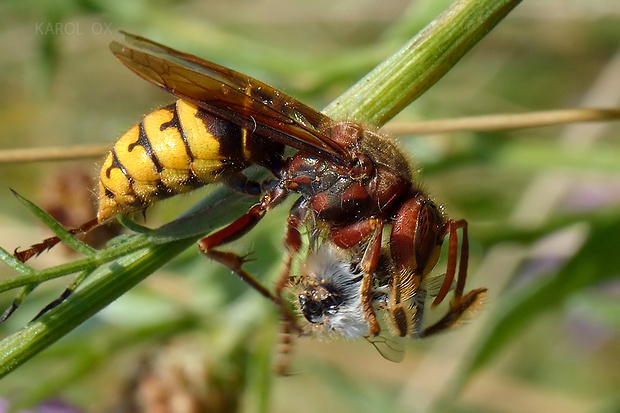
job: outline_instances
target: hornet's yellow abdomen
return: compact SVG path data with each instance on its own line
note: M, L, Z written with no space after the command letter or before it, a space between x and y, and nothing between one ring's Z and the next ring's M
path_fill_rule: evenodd
M159 200L178 194L186 192L215 181L223 174L238 171L248 166L251 153L247 148L247 130L228 121L210 114L183 100L179 100L173 104L162 108L148 115L119 139L104 161L100 175L98 221L102 222L116 215L140 210Z

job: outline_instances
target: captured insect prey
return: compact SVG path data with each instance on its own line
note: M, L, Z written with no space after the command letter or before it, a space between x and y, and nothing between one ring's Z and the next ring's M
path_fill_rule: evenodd
M216 182L261 199L230 224L204 237L198 244L200 252L222 264L278 306L291 332L335 333L346 338L366 337L379 349L389 345L383 330L400 337L423 338L457 325L481 305L486 289L480 288L465 293L468 259L467 222L445 217L442 209L432 201L413 180L413 168L394 140L377 131L352 122L334 120L287 95L255 79L197 57L174 50L141 37L125 34L125 43L113 42L110 47L115 56L137 75L176 96L179 100L150 114L117 141L103 163L97 185L98 203L97 218L72 232L84 232L124 214L141 211L160 200ZM245 257L221 250L222 246L245 235L272 209L292 195L298 195L286 219L284 270L273 291L264 286L243 268ZM445 316L429 326L424 325L425 304L437 305L451 294L452 298ZM24 261L59 243L59 238L50 238L16 255ZM262 182L253 181L243 171L252 165L266 169L271 177ZM440 277L431 276L447 237L447 266ZM297 314L284 299L289 291L295 294ZM294 259L301 259L301 275L292 274ZM307 257L300 258L305 248L305 232L309 234Z
M292 281L297 293L299 311L309 323L308 327L312 333L320 335L337 335L348 339L368 337L369 332L360 292L361 284L365 274L360 266L362 246L344 250L330 241L324 241L315 249L309 252L300 277L295 277ZM377 269L372 275L371 299L373 309L382 314L385 322L393 335L404 337L422 338L449 328L469 319L482 303L486 290L482 288L471 291L464 298L461 291L454 291L455 299L448 312L443 318L430 326L424 327L424 315L427 298L437 296L443 282L442 276L426 277L414 291L408 283L393 284L397 276L391 261L389 247L385 246L382 250Z

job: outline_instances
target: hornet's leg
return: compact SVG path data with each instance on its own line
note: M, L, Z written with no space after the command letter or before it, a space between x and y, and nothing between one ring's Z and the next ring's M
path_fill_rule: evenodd
M284 200L288 194L282 185L278 185L262 197L260 202L254 206L245 214L225 227L206 237L199 241L198 245L201 252L228 268L260 293L274 302L279 305L279 300L268 290L248 273L242 268L246 258L230 252L224 252L216 250L215 248L238 239L244 235L253 228L262 218L266 212Z
M287 253L284 262L284 267L275 289L277 297L280 297L283 290L284 290L291 280L290 272L291 270L292 262L296 254L300 251L302 244L299 228L306 218L308 210L308 201L304 198L299 198L290 210L287 220L287 228L284 243Z
M374 275L377 268L381 252L383 224L381 220L375 218L372 218L330 231L330 237L339 247L347 249L355 246L368 239L360 265L363 272L363 277L360 289L361 298L363 310L368 324L370 336L378 336L380 333L380 327L373 306L373 293Z
M458 240L457 229L462 228L462 238L458 269L458 273L456 279L456 284L448 312L438 321L425 329L420 334L420 338L438 333L458 325L460 321L466 320L471 317L471 313L477 310L483 303L487 288L481 288L473 290L463 295L467 276L467 272L469 249L467 227L467 222L463 220L458 221L448 220L446 224L446 231L449 235L448 248L448 260L446 274L441 288L432 305L435 306L442 301L450 290L455 276L458 251Z
M44 240L40 243L33 245L29 248L21 251L15 250L14 255L20 262L25 262L31 258L36 257L42 253L52 248L56 245L61 242L60 238L56 236ZM7 320L19 307L30 293L39 285L37 284L31 284L24 287L8 308L0 315L0 324ZM67 299L79 285L85 277L81 275L56 299L45 307L34 319L35 320ZM76 228L67 231L73 235L78 235L87 233L100 225L97 219L93 219Z
M288 194L284 183L280 182L264 195L259 203L250 208L248 212L227 226L201 240L198 244L200 251L210 258L220 263L229 269L254 289L277 305L280 309L288 330L294 329L298 331L295 317L291 312L282 302L280 294L282 288L278 287L275 295L257 280L242 267L247 258L231 252L218 251L216 248L243 236L257 224L267 212L284 200ZM288 235L286 240L295 239L295 235ZM290 267L288 260L285 264Z

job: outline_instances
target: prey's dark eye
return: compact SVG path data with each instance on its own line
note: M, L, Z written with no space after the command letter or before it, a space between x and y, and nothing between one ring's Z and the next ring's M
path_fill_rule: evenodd
M310 288L298 295L301 310L307 320L312 323L317 323L322 321L324 317L336 314L339 305L343 303L343 298L339 293L329 286L325 285L322 285L315 288Z

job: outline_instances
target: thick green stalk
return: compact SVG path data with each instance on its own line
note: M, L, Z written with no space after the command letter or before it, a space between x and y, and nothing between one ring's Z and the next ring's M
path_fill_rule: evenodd
M518 4L521 0L459 0L454 3L436 19L413 38L402 48L387 59L327 107L324 112L335 119L350 119L377 126L382 126L413 101L421 95L444 75L476 44Z

